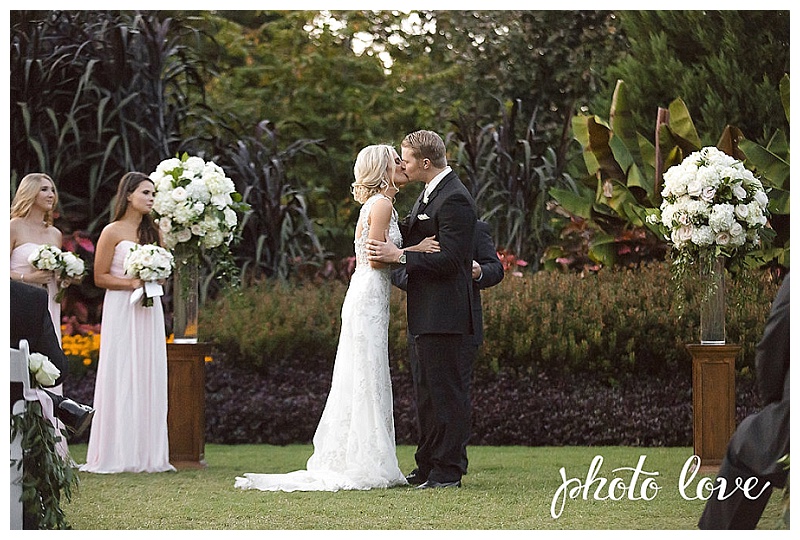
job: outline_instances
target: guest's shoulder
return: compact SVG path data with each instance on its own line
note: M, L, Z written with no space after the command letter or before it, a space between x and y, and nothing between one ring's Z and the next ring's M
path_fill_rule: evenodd
M36 286L20 282L14 280L10 280L10 289L12 304L15 300L27 303L42 302L43 300L46 304L48 300L47 291L42 287Z

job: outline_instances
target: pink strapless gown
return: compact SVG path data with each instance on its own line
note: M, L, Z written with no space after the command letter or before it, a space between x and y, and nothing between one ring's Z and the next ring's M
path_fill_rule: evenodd
M91 427L86 463L79 470L96 473L147 472L175 471L169 460L167 418L167 358L164 317L161 297L155 297L153 307L143 307L140 300L131 305L130 300L133 290L106 290L103 304L101 341L94 397L95 415ZM111 268L112 275L124 277L124 258L135 242L124 240L115 247Z
M12 251L10 258L10 268L11 272L26 274L30 274L36 270L28 261L28 257L37 249L42 245L28 242L15 247ZM47 283L47 287L49 303L48 307L57 337L60 345L62 336L61 329L61 304L55 301L55 297L58 289L55 276ZM65 458L69 463L73 462L69 456L68 445L62 434L61 439L57 444L57 449L60 455ZM58 395L63 395L63 384L47 389ZM56 421L59 432L65 428L60 421Z
M14 248L11 253L10 262L10 271L25 274L31 274L35 269L28 261L28 257L37 249L42 245L29 242L20 245ZM55 330L60 342L61 338L61 304L55 301L55 297L57 292L57 285L55 275L51 281L47 283L49 302L49 309Z

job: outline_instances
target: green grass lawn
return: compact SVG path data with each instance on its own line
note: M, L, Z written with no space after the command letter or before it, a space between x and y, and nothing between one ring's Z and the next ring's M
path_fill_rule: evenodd
M419 490L410 487L358 492L274 492L244 491L234 488L235 477L246 472L287 472L303 468L312 451L311 445L270 446L266 445L206 445L206 470L182 470L176 473L100 475L79 472L80 484L71 501L63 505L73 529L194 530L265 529L294 530L309 529L394 530L409 529L450 530L498 529L511 530L622 529L695 529L704 504L701 500L685 500L678 488L682 467L692 453L690 448L581 447L470 447L470 470L461 489ZM635 468L642 454L646 457L642 470L659 476L651 476L660 488L651 500L593 500L594 486L588 498L568 499L559 518L551 517L551 504L562 483L560 469L564 466L567 479L578 478L585 482L592 460L597 455L604 457L598 476L612 480L618 476L630 484L632 471L612 472L620 467ZM781 514L781 491L775 491L758 528L772 529L778 526ZM413 467L413 446L398 447L401 469L408 473ZM79 464L85 460L86 444L70 446L73 457ZM645 475L641 476L633 491L638 498ZM699 475L686 491L693 494ZM700 475L714 477L713 470Z

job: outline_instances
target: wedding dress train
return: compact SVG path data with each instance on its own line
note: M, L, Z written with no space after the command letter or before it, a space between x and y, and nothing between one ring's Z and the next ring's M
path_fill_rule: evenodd
M236 478L235 488L269 491L318 491L365 490L407 484L399 468L396 453L392 392L388 359L389 300L391 285L389 269L372 269L365 250L369 231L368 218L371 207L383 195L373 195L361 208L354 244L357 262L341 311L341 331L333 371L331 389L313 440L314 452L307 462L306 469L282 474L268 474L248 473ZM393 212L389 230L389 240L399 246L402 239L397 223L397 215Z

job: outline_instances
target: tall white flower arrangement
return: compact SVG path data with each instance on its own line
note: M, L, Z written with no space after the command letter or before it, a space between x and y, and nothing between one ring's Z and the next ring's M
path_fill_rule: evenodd
M647 218L649 223L658 227L675 252L674 262L679 273L684 273L689 265L702 264L709 265L719 256L740 261L749 253L762 246L762 242L772 236L766 227L768 215L768 196L760 180L739 161L714 147L705 147L690 154L679 164L668 169L664 175L663 201L659 209L651 212Z
M200 158L184 154L182 158L172 158L162 161L150 176L155 185L154 214L166 247L173 249L182 244L195 250L203 249L213 249L223 246L227 249L234 237L238 222L237 210L243 210L241 195L237 193L232 180L226 176L222 168L212 161L207 162Z

